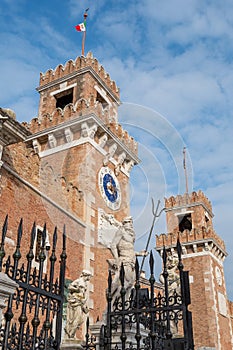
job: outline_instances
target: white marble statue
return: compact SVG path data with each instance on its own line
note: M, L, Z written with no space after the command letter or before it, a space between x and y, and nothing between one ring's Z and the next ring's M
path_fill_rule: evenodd
M76 332L80 327L84 321L85 316L89 311L87 300L87 284L91 277L91 273L87 270L83 270L79 278L74 281L69 285L68 289L69 291L67 299L67 319L65 328L65 332L68 338L75 338Z
M173 295L175 291L178 294L180 294L181 290L180 289L180 276L178 268L178 262L179 262L177 254L172 254L174 255L168 255L167 260L167 264L166 264L168 275L168 288L169 296ZM164 284L164 278L162 274L160 274L160 282Z
M110 248L114 259L108 259L108 263L111 270L114 276L112 284L112 305L115 301L120 295L121 287L119 276L121 266L123 262L125 273L125 279L124 286L126 290L126 300L129 298L131 290L134 284L135 280L135 249L134 251L135 233L133 227L132 217L127 217L122 221L122 225L118 229L111 243Z
M179 262L177 254L172 254L174 255L169 255L167 258L167 264L166 264L168 275L168 295L170 298L171 305L172 304L174 303L174 299L171 297L175 295L175 293L179 295L181 294L180 281L180 276L178 268L178 262ZM170 320L170 325L173 336L178 334L178 320ZM159 280L163 285L164 283L164 277L162 273L161 272Z

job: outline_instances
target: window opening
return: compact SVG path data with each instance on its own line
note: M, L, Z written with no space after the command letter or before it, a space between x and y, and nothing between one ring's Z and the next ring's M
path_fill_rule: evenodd
M185 230L187 230L191 231L192 229L192 221L191 214L187 214L187 215L182 216L184 217L179 217L179 231L182 232Z
M73 89L69 89L69 90L64 91L60 93L55 96L56 100L56 108L59 108L64 109L64 107L70 103L73 103Z
M100 102L102 104L103 108L106 108L108 104L106 100L103 98L99 92L97 92L96 101Z

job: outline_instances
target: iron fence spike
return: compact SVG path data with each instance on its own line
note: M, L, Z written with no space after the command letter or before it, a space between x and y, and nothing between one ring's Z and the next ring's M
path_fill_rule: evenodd
M55 251L57 242L57 225L54 230L53 239L53 251Z
M47 229L46 223L45 222L42 234L42 242L41 245L43 249L45 246L46 237Z
M179 260L181 260L182 251L182 247L178 236L177 243L177 251Z
M165 246L163 248L163 255L162 253L163 262L164 266L166 266L167 260L167 252Z
M140 277L139 266L138 258L136 257L135 265L135 269L136 281L138 281Z
M34 221L31 232L31 237L30 248L33 249L35 239L36 233L36 224Z
M21 240L22 236L23 228L23 219L21 218L18 228L17 242L17 246L20 247Z
M66 248L66 227L64 224L63 231L63 249L65 252Z
M5 239L7 231L8 225L8 213L5 218L4 225L3 223L2 236L2 244L4 244Z
M122 286L124 286L125 274L124 266L122 262L120 270L120 281Z
M152 275L154 272L154 259L152 251L150 251L150 257L149 261L150 267L150 274Z

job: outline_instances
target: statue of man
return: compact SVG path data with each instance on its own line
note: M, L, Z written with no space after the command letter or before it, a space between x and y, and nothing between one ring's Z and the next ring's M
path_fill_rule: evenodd
M168 277L167 282L168 280L168 295L170 298L170 303L173 305L174 301L173 297L177 294L177 295L181 295L180 276L178 268L178 262L179 262L177 254L173 254L168 256L167 261L166 268L167 266ZM173 317L175 318L174 319L170 319L170 323L171 331L173 335L174 336L178 334L178 318ZM163 285L164 283L164 277L162 273L161 272L159 280Z
M112 299L113 297L112 305L115 301L120 295L121 285L119 278L120 269L122 264L123 264L125 272L125 277L124 286L126 290L126 300L129 298L131 290L134 284L135 280L135 250L134 252L135 233L133 227L133 222L132 217L126 217L122 222L122 224L117 231L111 244L110 247L113 257L113 259L109 259L108 263L112 272L115 276L112 283Z
M75 280L69 285L68 289L69 291L67 299L67 319L65 329L66 334L70 338L75 338L75 333L80 327L84 321L84 317L89 311L87 303L87 284L91 277L91 273L87 270L83 270L79 278Z
M166 264L168 275L168 288L169 296L170 296L174 295L175 291L177 294L180 294L180 277L178 267L178 261L179 263L178 256L175 254L171 255L169 255L167 259L167 264ZM164 284L164 279L163 274L160 274L160 282Z

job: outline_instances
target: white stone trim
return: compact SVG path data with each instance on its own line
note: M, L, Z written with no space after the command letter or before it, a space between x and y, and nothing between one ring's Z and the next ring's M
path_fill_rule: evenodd
M98 127L102 129L103 133L107 134L109 140L112 139L112 141L116 143L118 145L118 149L125 152L127 155L128 159L136 164L138 164L140 161L138 157L110 130L108 128L101 119L94 114L95 113L90 113L90 114L83 116L79 116L76 118L66 121L62 124L53 126L49 128L33 134L33 135L28 136L25 142L31 142L35 139L39 139L39 138L47 135L53 133L55 134L62 131L68 127L72 128L76 128L75 127L80 129L81 125L83 122L87 122L96 123ZM44 150L43 152L41 152L43 155ZM73 147L72 145L69 147ZM98 146L101 148L99 144Z
M100 147L98 143L95 142L92 138L87 136L88 137L81 137L80 139L69 142L62 145L60 145L54 148L52 148L39 152L39 157L42 158L56 153L59 152L70 149L70 148L85 144L85 143L89 143L90 144L99 152L103 155L106 156L108 152L101 147ZM125 168L121 167L121 171L128 177L130 177L130 175L128 171ZM112 157L110 157L109 159L109 163L110 162L115 166L117 165L117 161Z
M0 273L0 321L2 321L2 312L6 306L7 302L7 298L8 299L10 295L13 295L15 291L18 286L18 284L7 276L5 273L1 272Z
M108 105L112 106L112 104L110 100L108 98L106 92L103 88L101 88L97 85L94 86L95 89L102 97L106 102L107 104L108 102Z
M73 134L70 128L69 127L65 128L64 132L66 141L68 143L69 143L73 141Z
M51 132L48 136L48 143L50 148L55 148L57 145L57 141L55 135L52 133Z
M183 205L170 207L171 208L166 208L165 211L166 212L177 210L182 210L184 208L188 208L186 207L190 208L194 207L199 206L201 205L210 216L212 219L214 216L214 215L206 206L203 202L196 202L194 203L188 203Z
M63 92L72 88L78 85L76 84L78 83L74 83L70 85L68 85L65 87L64 88L62 84L64 83L61 83L60 85L60 89L54 91L50 93L50 96L53 96L58 94L59 93Z
M32 142L33 148L35 153L38 154L39 154L41 150L41 146L38 140L39 139L34 139Z
M175 213L175 216L185 216L186 214L190 214L194 212L193 210L183 210L182 208L181 212Z
M208 251L201 251L203 252L194 253L190 253L183 255L182 254L182 259L184 259L194 257L204 256L209 255L214 259L215 259L216 262L222 266L223 266L223 262L216 257L212 252Z
M117 103L118 107L120 105L120 101L119 99L112 90L110 90L108 86L105 83L95 71L91 66L87 66L77 71L72 72L69 74L63 76L48 83L38 87L36 89L39 93L60 83L60 84L78 76L83 75L83 74L88 72L94 76L94 77L98 82L108 93L111 96L115 103Z

